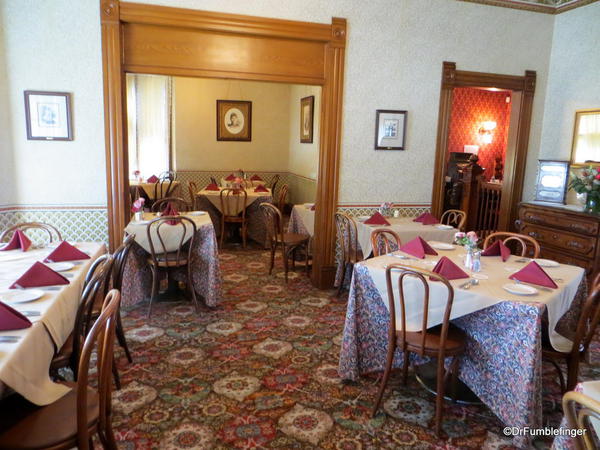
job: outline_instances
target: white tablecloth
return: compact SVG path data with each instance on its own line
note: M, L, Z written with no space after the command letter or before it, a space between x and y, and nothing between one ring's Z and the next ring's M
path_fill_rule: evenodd
M142 189L146 194L150 200L155 200L155 183L142 182L134 181L130 181L130 187L138 187ZM179 192L180 188L180 183L176 180L172 182L170 191L169 196L177 196ZM166 192L164 192L169 186L169 182L164 182L161 187L161 190L159 194L160 198L165 197ZM145 206L151 206L150 204Z
M220 191L212 191L202 190L197 193L197 196L205 196L221 213L221 206ZM260 198L267 197L273 197L269 188L267 192L254 192L254 188L247 188L245 190L247 194L247 200L246 207L250 206L255 201ZM230 197L229 200L231 206L229 208L232 213L239 214L243 209L243 204L244 198L242 196L238 203L235 199ZM236 211L231 211L233 209Z
M135 241L146 251L150 253L151 251L147 233L147 225L158 216L154 213L144 213L142 221L138 222L134 220L130 221L125 230L127 234L135 235ZM172 252L177 250L181 241L181 236L183 229L180 224L174 225L165 224L160 227L161 236L166 248L166 252ZM192 220L196 225L196 227L212 223L210 217L206 212L201 215L195 215L195 213L182 213L183 216ZM162 246L156 232L157 225L153 225L153 230L152 239L154 246L156 252L163 252ZM183 243L187 242L191 237L193 230L189 224L184 222L185 228L185 234Z
M454 239L454 234L459 231L453 228L449 230L439 228L435 225L424 225L419 222L414 222L412 218L395 218L386 218L390 225L388 226L381 226L365 225L362 221L356 220L357 226L357 239L364 256L367 257L372 253L371 235L373 231L379 228L389 228L395 231L400 237L402 245L419 236L426 240L433 240L446 243L452 243Z
M310 209L313 204L301 204L299 205L294 205L293 208L292 215L296 215L296 218L300 220L311 237L314 236L314 231L315 211Z
M0 336L22 336L16 343L0 343L0 391L4 388L3 384L10 387L30 401L38 405L45 405L56 401L71 389L61 384L54 383L49 377L49 368L55 349L62 346L72 331L79 302L84 278L92 262L107 250L102 243L76 243L77 247L90 255L91 259L82 261L69 271L61 273L69 279L70 284L52 288L38 288L44 291L44 295L39 299L31 302L11 305L15 309L22 311L39 311L42 315L30 318L34 325L26 329L0 332ZM4 291L36 261L41 261L54 249L46 248L21 252L19 249L0 253L0 300Z
M512 295L501 287L514 282L507 277L522 268L528 263L519 263L515 261L522 258L513 255L504 264L500 257L481 257L482 269L479 274L490 277L485 280L479 280L479 284L467 290L458 288L467 279L450 280L455 292L451 319L455 319L506 300L532 301L545 304L547 308L551 343L558 351L569 351L572 345L570 341L554 331L558 321L569 308L584 275L584 268L562 264L556 268L543 268L553 278L560 278L565 281L557 283L558 289L545 290L540 288L538 294L529 296ZM360 263L366 266L386 306L389 307L385 274L385 266L395 263L405 264L432 270L437 261L443 256L447 256L462 269L465 250L457 245L453 251L436 250L439 256L427 256L422 260L405 260L392 256L383 256L367 260ZM423 290L421 282L413 278L407 278L405 282L405 292L407 300L407 331L417 331L421 329L423 307L422 306ZM428 328L440 324L443 319L447 288L440 283L430 281L430 313L428 319ZM397 276L393 278L395 300L398 298ZM400 308L396 306L397 326L400 326L401 315ZM398 251L393 254L406 254Z

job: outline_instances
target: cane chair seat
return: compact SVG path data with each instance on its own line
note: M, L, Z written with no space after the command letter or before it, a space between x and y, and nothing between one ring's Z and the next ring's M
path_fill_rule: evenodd
M181 267L187 265L188 261L187 257L183 257L177 252L173 252L165 254L156 255L156 263L160 267ZM154 260L152 258L148 258L148 264L155 264Z
M461 353L465 350L466 335L461 329L450 323L444 347L444 352L446 356L453 356ZM442 345L441 340L442 326L438 325L427 330L425 338L424 353L437 353ZM416 353L420 352L423 339L423 333L419 332L407 332L406 337L407 349ZM397 331L396 334L401 344L401 331Z
M304 235L305 234L291 233L284 233L283 236L283 241L287 244L294 244L294 245L306 242L310 239L310 236Z

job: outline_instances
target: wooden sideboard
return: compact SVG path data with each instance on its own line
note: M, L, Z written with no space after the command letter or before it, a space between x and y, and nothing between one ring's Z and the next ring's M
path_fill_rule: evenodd
M520 232L536 239L542 248L540 257L555 260L562 263L575 265L585 268L589 280L600 268L600 253L598 249L600 245L600 216L583 212L572 206L562 205L552 205L535 202L524 202L519 205L519 218L516 225Z

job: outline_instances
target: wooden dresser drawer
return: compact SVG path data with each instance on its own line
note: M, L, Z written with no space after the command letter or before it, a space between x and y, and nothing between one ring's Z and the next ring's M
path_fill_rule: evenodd
M543 246L545 244L559 248L567 252L583 256L591 259L595 257L597 239L594 237L574 234L555 229L551 229L527 223L523 223L521 227L521 233L533 237Z
M575 233L597 236L599 231L599 222L578 217L563 215L539 209L526 207L521 210L520 218L523 223L527 223L545 226L552 228L560 228Z
M551 250L546 247L542 247L540 257L543 258L554 260L562 264L566 264L573 265L584 268L588 277L592 274L594 267L594 261L587 259L579 258L559 252Z

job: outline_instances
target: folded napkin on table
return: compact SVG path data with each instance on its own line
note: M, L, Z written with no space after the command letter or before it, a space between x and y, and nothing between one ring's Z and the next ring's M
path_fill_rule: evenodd
M63 276L42 263L38 261L33 264L24 274L9 287L9 289L14 289L36 287L70 284L69 280Z
M10 306L0 302L0 331L16 330L23 329L30 327L32 324L29 319L19 312Z
M438 262L432 271L445 277L446 279L451 280L466 278L469 278L469 275L467 274L451 260L447 257L443 256Z
M22 249L22 251L27 251L31 245L30 239L26 236L22 230L17 229L13 235L11 239L0 251L3 251L17 249Z
M438 253L424 240L419 236L400 247L400 250L404 252L412 255L418 258L423 259L427 253L427 255L438 255Z
M168 202L167 205L162 212L162 216L178 216L179 214L178 210L175 208L171 202ZM175 225L180 222L175 220L171 220L167 222L170 225Z
M51 252L44 260L44 262L57 262L90 259L89 255L76 248L72 245L66 241L62 241L56 249Z
M155 183L159 181L159 178L155 175L153 175L147 179L147 182L150 183Z
M264 185L258 185L254 190L254 192L269 192L267 188L264 187Z
M390 223L386 220L384 216L382 216L379 212L375 212L371 217L364 222L365 224L374 225L390 225Z
M554 288L558 288L557 284L554 281L535 261L531 261L530 263L520 270L509 276L509 279L511 279L546 287Z
M500 240L495 242L481 253L481 256L501 256L503 263L507 260L511 254L510 249Z
M230 181L234 180L236 178L234 174L233 173L229 175L225 178L225 180Z
M413 220L415 222L420 222L424 224L425 225L431 225L439 223L439 220L434 216L428 212L425 212Z
M204 190L213 191L218 191L220 190L218 186L214 183L209 183L204 189Z
M263 181L261 177L255 174L256 175L254 175L249 179L252 181Z
M315 211L316 204L313 204L310 208L311 211Z

